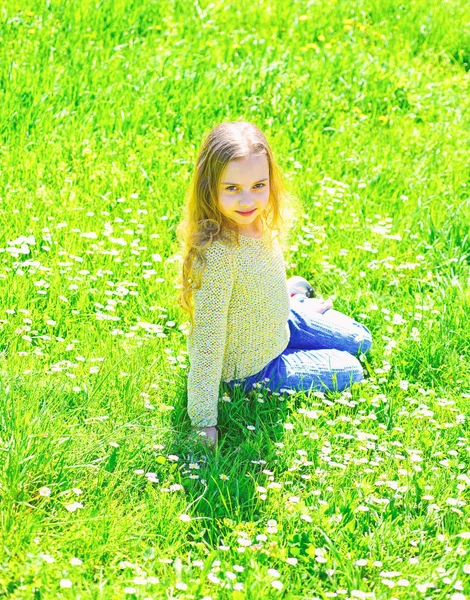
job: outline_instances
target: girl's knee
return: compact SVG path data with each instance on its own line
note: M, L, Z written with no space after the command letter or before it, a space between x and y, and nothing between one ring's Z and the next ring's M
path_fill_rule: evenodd
M354 355L360 352L365 353L369 350L372 344L372 338L370 330L363 324L350 317L331 309L323 313L328 316L328 320L334 322L336 330L334 334L338 341L332 346L340 348Z
M349 354L349 356L343 358L343 367L335 373L335 377L338 391L341 391L349 387L355 383L361 383L364 379L364 373L362 365L356 357Z
M353 338L355 346L355 353L360 352L364 354L368 352L372 345L372 336L370 331L364 324L357 323L356 329L353 335Z
M364 349L362 350L364 353L368 352L372 345L372 335L369 329L364 325L361 326L364 328L366 334L365 339Z
M364 371L362 365L356 357L352 357L351 363L347 372L351 383L358 383L364 381Z

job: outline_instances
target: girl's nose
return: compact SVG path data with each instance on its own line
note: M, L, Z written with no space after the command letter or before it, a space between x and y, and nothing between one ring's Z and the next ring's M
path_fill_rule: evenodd
M251 195L251 193L242 193L240 200L240 204L243 206L251 207L252 206L254 207L255 202Z

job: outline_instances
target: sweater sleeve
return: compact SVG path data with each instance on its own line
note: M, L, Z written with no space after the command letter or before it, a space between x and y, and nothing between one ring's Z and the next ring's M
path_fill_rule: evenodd
M206 251L207 264L201 275L201 288L194 291L194 327L187 341L190 366L187 385L188 395L188 413L193 426L208 427L217 425L217 408L227 332L227 318L233 283L233 274L231 258L228 249L221 244L212 244Z

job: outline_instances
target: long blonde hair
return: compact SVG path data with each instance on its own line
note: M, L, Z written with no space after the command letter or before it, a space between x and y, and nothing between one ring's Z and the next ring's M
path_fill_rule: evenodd
M256 125L248 122L240 121L219 123L206 136L198 155L191 182L185 196L184 218L176 227L182 265L178 280L181 291L177 300L180 307L189 314L192 328L194 324L194 305L193 290L200 288L202 270L197 269L199 276L195 282L194 259L206 266L204 250L216 240L223 240L228 246L233 243L232 232L238 247L239 242L239 230L236 222L228 218L220 212L218 205L219 199L219 187L224 169L230 161L242 159L252 155L266 154L269 166L270 194L268 203L263 215L263 225L269 231L275 231L280 238L279 242L284 250L288 234L300 205L297 198L287 191L282 173L277 165L266 137Z

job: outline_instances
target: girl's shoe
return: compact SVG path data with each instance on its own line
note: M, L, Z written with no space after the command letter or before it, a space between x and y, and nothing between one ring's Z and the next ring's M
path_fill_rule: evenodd
M299 293L304 295L309 298L315 297L315 293L313 288L310 284L305 278L298 276L294 276L287 280L287 286L291 297L292 296Z

